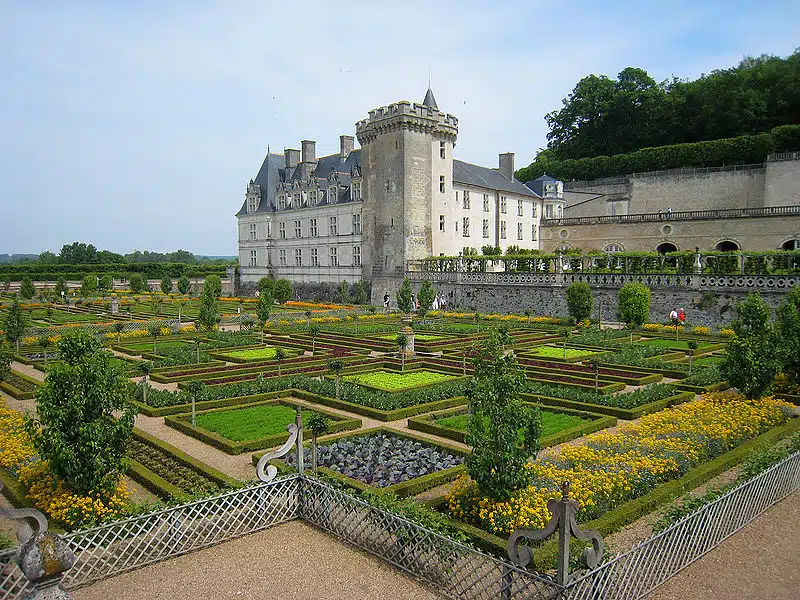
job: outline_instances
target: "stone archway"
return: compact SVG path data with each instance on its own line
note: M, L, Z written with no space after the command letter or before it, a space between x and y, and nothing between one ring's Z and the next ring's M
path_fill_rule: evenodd
M735 252L741 249L738 243L734 241L730 240L722 240L715 245L715 250L725 252Z

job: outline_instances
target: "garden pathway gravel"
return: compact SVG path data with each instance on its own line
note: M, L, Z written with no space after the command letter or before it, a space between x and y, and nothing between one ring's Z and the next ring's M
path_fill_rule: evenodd
M324 599L405 600L433 600L439 597L423 585L384 562L341 542L307 523L296 520L260 532L111 578L71 592L74 600L153 600L167 598L171 600L252 599L280 598L286 600Z

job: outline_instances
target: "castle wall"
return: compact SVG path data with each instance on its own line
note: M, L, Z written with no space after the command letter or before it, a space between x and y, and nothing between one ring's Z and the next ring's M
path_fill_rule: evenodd
M766 184L764 206L775 206L800 205L800 151L786 155L786 159L771 160L766 164Z

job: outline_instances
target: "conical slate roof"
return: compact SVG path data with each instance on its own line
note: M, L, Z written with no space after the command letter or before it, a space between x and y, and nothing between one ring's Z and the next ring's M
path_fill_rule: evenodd
M429 86L422 104L426 106L435 110L438 110L438 107L432 91Z

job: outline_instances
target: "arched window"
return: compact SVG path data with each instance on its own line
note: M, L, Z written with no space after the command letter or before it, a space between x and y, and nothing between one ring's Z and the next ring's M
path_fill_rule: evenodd
M740 250L739 246L736 242L728 240L718 242L715 247L716 251L729 252L734 252Z
M611 243L612 244L607 244L603 249L604 252L610 253L619 252L623 252L624 248L620 245L619 244Z
M790 239L782 244L781 249L790 251L795 250L800 250L800 239Z
M666 242L660 244L656 247L656 251L661 254L664 254L672 252L676 252L679 250L675 244Z

